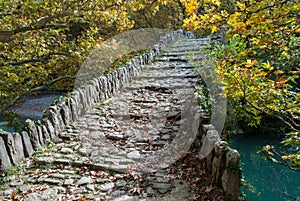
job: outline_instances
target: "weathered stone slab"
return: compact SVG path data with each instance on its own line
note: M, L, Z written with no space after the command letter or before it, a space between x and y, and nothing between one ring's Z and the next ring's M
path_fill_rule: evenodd
M12 136L14 140L15 151L14 158L15 159L14 163L17 164L21 162L25 157L24 153L24 149L21 135L18 133L12 133Z
M128 68L124 67L124 84L130 81L129 80Z
M76 102L74 98L75 97L72 97L68 99L68 105L67 103L68 107L69 107L71 120L72 122L77 120L78 118L78 110Z
M240 157L238 152L237 151L230 148L226 155L226 168L223 175L221 179L222 181L222 186L225 192L226 196L227 199L230 200L237 201L239 196L240 190Z
M96 90L96 86L92 84L90 84L88 90L89 88L89 95L90 103L90 107L92 107L95 103L95 98L97 93Z
M83 100L84 104L84 108L89 108L91 104L90 105L90 100L89 96L90 98L89 89L89 85L85 86L83 89L82 87L83 98L84 102Z
M68 125L71 121L72 117L71 116L70 108L67 106L66 102L62 102L59 104L60 112L61 116L63 121L65 125Z
M58 190L53 188L49 188L51 189L48 189L38 193L31 193L25 196L27 197L24 197L24 201L46 201L44 200L58 201L60 200L60 196L58 194Z
M41 125L42 133L45 144L46 143L47 145L50 139L50 135L46 126L45 125Z
M24 149L24 153L25 157L31 157L34 152L29 136L27 132L26 131L22 131L20 134L22 138L23 147Z
M112 189L113 187L114 189L115 184L111 182L112 183L103 184L98 187L99 190L105 192L106 192Z
M43 125L47 128L48 132L50 138L53 139L56 137L56 132L54 127L53 126L52 122L48 119L43 119L42 122L43 120Z
M112 88L111 89L111 95L115 95L117 92L117 82L116 84L118 77L117 79L117 75L115 71L113 74L112 72L112 77L111 84Z
M215 130L209 130L206 132L207 133L202 135L201 144L202 144L200 152L201 158L205 158L210 153L214 150L215 146L215 143L219 141L220 139L218 132Z
M34 149L38 149L42 148L42 147L39 140L39 135L38 131L36 127L36 125L32 120L28 119L25 122L25 129L28 133L30 140Z
M92 82L93 90L93 103L95 103L99 102L100 98L99 100L100 87L99 89L99 83L98 79L94 78L91 82Z
M112 75L110 74L108 74L106 75L107 79L107 88L108 86L107 91L107 98L111 96L112 84Z
M226 165L226 154L228 146L226 142L222 141L220 141L216 143L216 144L214 152L214 157L212 165L212 176L214 177L216 185L221 185L221 179L225 169Z
M99 91L100 89L99 95L99 99L102 100L105 98L105 94L104 96L105 92L105 79L107 79L103 76L102 76L98 78L99 84Z
M48 113L48 117L50 121L51 121L53 126L55 129L55 133L59 133L61 131L65 128L65 125L62 119L62 117L60 113L60 108L59 108L56 106L52 106L50 107L49 108Z
M78 89L74 91L73 91L71 95L71 97L73 101L71 101L72 103L72 107L75 107L73 108L72 109L73 120L77 120L79 116L83 114L83 106L81 96L79 91ZM76 116L73 115L75 114Z
M84 96L82 91L80 90L82 89L77 89L76 92L77 97L76 95L75 98L79 113L77 114L80 116L84 114L84 110L85 106L84 103L84 99L83 95Z
M5 144L7 153L10 158L12 164L17 164L22 160L24 159L24 155L22 139L20 135L20 134L17 133L1 132L0 135L1 136Z
M8 154L6 148L4 141L1 136L0 139L0 171L9 167L12 165Z
M39 141L42 147L46 146L45 145L45 140L43 136L43 133L42 128L40 124L36 124L36 127L38 134Z

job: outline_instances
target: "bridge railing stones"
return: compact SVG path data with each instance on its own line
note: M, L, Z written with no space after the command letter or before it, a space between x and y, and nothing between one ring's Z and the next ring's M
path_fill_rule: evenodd
M212 142L213 149L204 159L206 168L209 173L213 176L213 180L214 184L218 186L224 190L227 201L235 201L239 200L240 188L241 173L240 166L240 156L237 150L231 149L227 142L221 140L218 133L213 125L209 123L209 118L204 115L200 118L200 123L198 136L194 143L197 148L204 148L201 146L206 146L210 149L209 143ZM204 145L204 141L206 141L206 145Z
M35 149L41 149L45 147L51 139L55 139L66 126L75 121L84 114L86 110L92 107L96 103L113 95L126 83L130 82L143 69L144 65L149 63L165 46L174 40L185 35L189 37L190 33L182 30L178 30L167 34L163 37L160 40L149 52L134 58L123 67L117 69L110 73L91 80L90 83L73 91L69 97L65 97L57 104L48 108L47 112L45 113L44 118L38 121L34 121L29 119L25 120L25 125L23 131L19 133L11 133L3 131L0 131L0 171L3 171L13 165L19 164L26 157L31 157Z

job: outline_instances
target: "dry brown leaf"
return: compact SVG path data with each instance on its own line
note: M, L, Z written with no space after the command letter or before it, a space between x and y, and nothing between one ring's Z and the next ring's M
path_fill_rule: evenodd
M144 191L143 188L134 188L130 190L131 193L135 193L140 194Z
M210 193L212 190L212 185L208 185L210 186L206 186L206 190L205 191L206 193Z

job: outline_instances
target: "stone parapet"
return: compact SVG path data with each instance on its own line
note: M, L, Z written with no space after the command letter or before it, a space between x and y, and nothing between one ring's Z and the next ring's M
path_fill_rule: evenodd
M205 146L212 150L208 155L204 157L205 164L208 171L212 176L215 184L216 185L224 190L226 196L226 200L231 201L236 201L239 199L240 189L241 172L240 167L240 156L237 150L230 148L227 142L221 140L218 133L215 129L213 125L209 124L207 117L203 117L204 121L200 124L198 136L194 144L199 148L203 148Z
M137 56L130 61L123 67L114 70L114 71L91 80L90 84L81 87L72 92L69 97L64 97L59 103L47 109L44 119L37 121L33 121L29 119L25 121L24 131L17 133L9 133L4 131L0 131L0 171L10 167L19 163L26 157L32 156L33 150L42 149L48 144L49 140L54 139L58 136L60 132L64 130L66 126L75 121L96 103L113 95L126 83L131 81L134 77L138 75L143 68L145 64L147 64L165 48L167 44L182 36L191 37L190 32L186 32L182 30L178 30L169 33L162 37L158 43L153 46L152 50L142 55Z

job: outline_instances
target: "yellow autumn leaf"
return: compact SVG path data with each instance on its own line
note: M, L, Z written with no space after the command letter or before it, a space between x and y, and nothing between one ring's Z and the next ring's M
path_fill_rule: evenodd
M226 10L222 10L221 12L221 16L226 18L226 16L227 18L229 14L228 13Z
M205 15L200 15L200 19L203 20L207 20L208 19L208 15L207 14Z
M236 3L238 7L242 10L244 10L246 8L245 4L238 2Z
M284 71L280 70L277 70L273 73L276 74L284 74Z
M260 40L261 39L256 38L252 38L254 39L251 39L252 43L256 45L259 44Z
M167 0L161 0L157 1L159 2L163 5L166 5L170 2Z
M214 0L214 2L213 0L214 4L218 6L219 8L221 4L222 3L218 0Z
M196 0L190 0L187 5L186 8L186 12L190 15L196 14L195 13L195 12L199 7L200 5L198 1Z
M264 63L263 66L265 69L270 69L271 68L271 64L268 62L266 63Z
M158 2L156 2L152 4L151 9L152 12L155 13L159 10L159 6Z
M257 61L255 60L247 59L246 66L247 67L251 67L257 64Z
M212 26L211 28L211 32L212 34L219 30L220 29L216 26Z
M221 16L219 14L215 14L211 16L213 17L212 18L219 20L221 20Z

